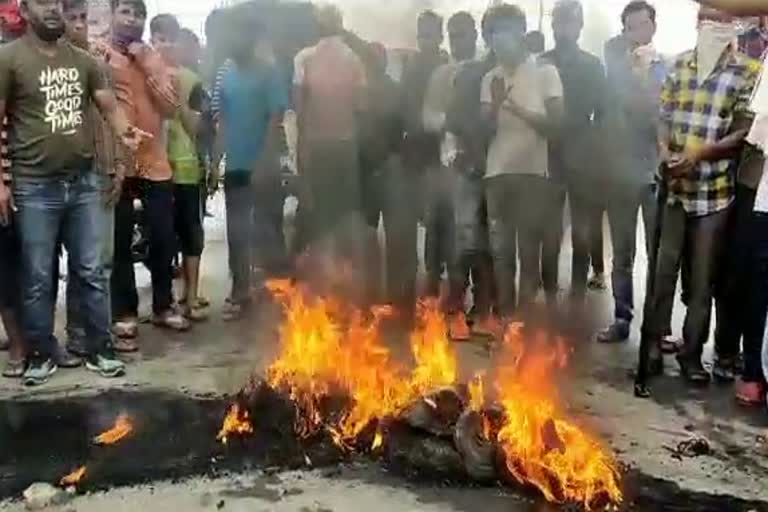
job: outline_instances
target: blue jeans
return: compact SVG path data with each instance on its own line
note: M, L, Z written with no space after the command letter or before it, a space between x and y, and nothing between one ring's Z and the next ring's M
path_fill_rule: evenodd
M87 342L86 350L93 353L103 350L110 341L110 316L108 287L102 256L104 225L102 176L89 170L67 177L37 178L33 179L18 177L14 183L14 199L18 209L17 216L22 258L21 277L22 312L23 327L31 353L50 358L54 350L54 312L53 267L56 262L56 248L59 238L66 249L70 259L71 279L76 280L81 297L80 304Z

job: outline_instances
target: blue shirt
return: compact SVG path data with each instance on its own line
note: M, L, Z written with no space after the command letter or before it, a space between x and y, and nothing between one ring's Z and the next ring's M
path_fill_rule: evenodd
M258 65L248 70L241 70L233 65L225 73L220 92L220 119L224 132L224 148L226 155L226 172L251 172L262 155L271 119L283 113L288 105L288 92L285 82L275 68L267 65Z

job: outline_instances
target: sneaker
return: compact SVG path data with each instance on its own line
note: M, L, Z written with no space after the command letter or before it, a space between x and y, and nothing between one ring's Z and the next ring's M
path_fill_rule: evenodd
M736 375L736 369L735 358L720 357L715 359L712 372L716 380L723 383L731 383L735 381Z
M596 273L588 280L587 287L592 290L599 291L603 291L607 289L607 281L604 273Z
M54 351L53 359L57 367L65 369L72 369L79 368L83 363L82 359L62 347L58 343Z
M191 326L190 322L182 315L173 310L171 310L159 315L153 315L151 323L157 327L165 328L179 332L183 332L189 330Z
M45 384L50 378L57 371L57 367L54 361L50 358L32 357L22 378L24 386L36 386Z
M596 342L605 344L618 343L626 342L629 338L630 332L630 323L623 320L616 320L611 326L597 334L596 338Z
M90 371L97 373L103 377L108 378L116 378L124 375L126 370L125 364L119 360L112 354L108 352L104 352L87 357L86 361L86 368Z
M138 321L134 319L127 320L123 320L115 322L112 329L115 336L125 339L135 339L138 335Z
M448 332L450 340L457 341L469 341L471 335L469 326L466 317L464 313L458 313L451 316L449 320Z

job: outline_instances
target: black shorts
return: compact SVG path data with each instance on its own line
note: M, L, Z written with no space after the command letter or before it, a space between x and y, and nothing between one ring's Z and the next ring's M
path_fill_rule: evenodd
M19 294L20 290L20 286L19 275L21 271L20 264L20 249L19 242L15 228L12 226L0 226L0 309L7 310L14 310L18 308L20 298Z
M202 212L202 189L200 185L186 185L174 184L174 217L175 229L182 255L189 257L198 257L202 255L204 244L204 236Z

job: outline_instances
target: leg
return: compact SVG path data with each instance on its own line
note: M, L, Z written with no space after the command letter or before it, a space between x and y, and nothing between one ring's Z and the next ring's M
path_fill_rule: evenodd
M768 215L755 212L751 231L754 243L754 249L750 258L749 271L749 297L746 310L744 332L744 371L741 379L746 383L757 383L764 384L765 380L761 363L761 353L766 335L766 313L768 309L768 249ZM766 397L760 396L761 401Z
M517 220L514 216L515 211L512 206L519 200L514 180L507 176L500 176L487 181L487 201L491 250L499 296L499 309L502 316L509 317L516 311L517 305L517 233L518 229Z
M641 191L635 190L627 194L617 191L610 196L608 214L613 250L613 262L612 279L615 310L615 321L626 323L627 329L634 316L634 265L636 253L637 222L640 205Z
M18 232L20 238L21 270L21 306L23 330L31 354L41 360L47 360L53 356L55 348L53 341L54 318L53 311L53 284L52 280L56 249L56 245L65 211L64 192L65 183L55 179L43 181L33 181L17 180L14 184L14 199L18 211L16 216Z
M113 321L130 320L135 324L138 314L138 298L136 287L132 247L135 219L135 215L133 203L138 184L137 178L129 178L125 180L121 196L115 208L114 215L114 255L111 279L111 296Z
M551 208L546 215L546 228L542 248L542 280L548 303L552 305L556 304L559 290L559 274L560 254L563 236L563 219L566 194L565 189L560 183L553 181L549 183L550 191L550 202Z
M0 226L0 284L0 316L5 332L8 337L8 344L9 358L3 373L3 377L18 378L23 375L26 350L22 329L19 321L20 301L19 275L20 265L18 240L15 229L12 225L6 227Z
M229 251L229 265L232 278L232 290L230 296L232 303L241 306L250 303L250 263L251 259L250 248L251 208L252 203L250 186L247 180L240 179L240 177L230 174L229 178L225 178L225 193L227 228L227 239Z
M204 320L206 317L204 309L198 304L200 263L204 242L204 237L202 221L202 212L200 187L196 185L175 185L174 189L175 203L174 201L176 231L182 255L182 262L185 290L186 315L192 320Z
M386 235L385 266L388 299L409 316L414 314L416 295L417 253L417 239L418 205L416 200L418 196L418 183L416 178L404 169L399 159L395 158L386 179L385 189L386 199L383 210L383 217Z
M690 273L690 294L684 329L684 346L680 354L680 358L695 365L701 365L701 357L704 345L709 337L709 332L715 276L720 264L720 255L728 221L728 211L723 211L705 217L688 219L685 241L689 249L688 253Z
M150 257L150 268L152 279L153 301L153 311L155 315L163 315L171 311L173 303L172 288L173 274L172 263L176 250L176 244L172 213L173 209L173 186L171 182L152 182L146 181L142 184L145 188L145 207L146 223L149 229Z
M590 208L590 220L589 224L590 228L590 258L593 272L597 275L602 275L605 273L604 252L603 222L606 209L603 201L592 197L593 201Z
M108 285L103 265L103 239L105 219L103 204L103 190L101 176L92 172L85 173L77 180L72 192L72 197L63 228L62 237L70 259L70 269L75 272L71 275L78 285L76 289L79 294L79 310L86 335L86 350L92 355L103 353L107 348L111 340L110 326L111 322Z
M549 188L548 180L544 178L524 176L520 178L518 188L526 191L519 198L517 218L519 219L518 228L520 263L520 310L530 307L535 301L541 282L541 257L545 226L545 217L549 207L547 203Z
M571 296L577 300L585 300L590 259L589 255L590 245L590 206L587 193L581 190L579 186L570 185L568 193L571 212L572 234L572 275Z

